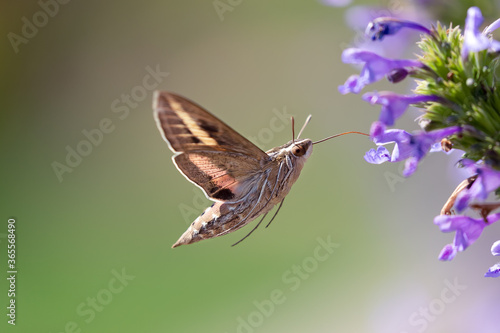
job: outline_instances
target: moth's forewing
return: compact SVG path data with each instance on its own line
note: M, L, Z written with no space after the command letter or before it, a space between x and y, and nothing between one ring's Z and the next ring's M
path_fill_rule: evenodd
M195 103L183 97L167 92L160 92L155 92L153 108L158 127L164 138L169 144L170 148L175 152L187 152L205 150L224 151L244 154L257 160L265 159L267 156L265 152L260 149L212 114Z
M159 129L172 151L176 153L173 159L178 169L192 182L203 189L209 199L220 201L236 201L244 197L252 187L255 176L261 172L263 166L269 159L268 155L252 143L197 104L183 97L166 92L155 92L154 114Z

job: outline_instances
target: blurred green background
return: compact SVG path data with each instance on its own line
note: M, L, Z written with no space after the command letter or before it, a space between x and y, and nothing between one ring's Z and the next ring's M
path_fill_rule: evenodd
M357 70L340 62L341 53L355 35L344 23L345 8L327 7L316 1L222 1L229 9L220 16L211 1L149 1L72 1L52 8L54 16L15 49L6 36L1 46L1 160L2 218L0 237L2 332L397 332L500 332L499 280L482 278L487 268L496 262L489 249L500 233L500 225L491 226L475 245L449 263L438 262L437 255L454 235L441 233L431 222L460 179L452 167L454 160L437 154L427 158L413 177L401 180L401 165L368 165L362 156L373 144L362 136L345 136L317 146L272 226L259 229L239 246L229 247L248 232L251 226L227 236L175 249L170 248L191 222L210 202L176 170L170 159L172 155L155 126L152 115L152 90L144 88L144 79L152 69L161 71L156 89L175 91L201 104L245 136L252 137L264 151L287 142L291 136L289 120L266 136L277 111L295 116L298 128L309 113L314 116L304 135L315 140L347 130L368 131L379 110L364 103L359 96L340 96L336 87ZM17 219L17 325L7 325L7 218ZM3 35L22 33L24 16L30 21L43 9L35 0L4 4L0 14ZM68 149L87 149L89 153L58 178L53 168L54 162L66 164ZM105 118L113 130L103 135L97 145L85 146L85 133L97 129ZM314 257L320 238L339 244L333 253L321 252L323 262ZM447 281L463 286L452 301L443 303L442 296L448 287ZM411 116L400 122L402 128L416 128ZM421 315L421 308L431 308L431 317ZM129 277L122 282L115 278L122 273ZM391 188L387 178L396 181Z

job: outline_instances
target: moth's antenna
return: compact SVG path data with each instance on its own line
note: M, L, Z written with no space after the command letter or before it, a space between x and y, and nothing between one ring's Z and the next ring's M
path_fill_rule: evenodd
M336 137L348 134L359 134L367 136L369 136L370 135L365 133L353 131L348 131L350 132L346 132L334 135L323 139L312 143L314 144L312 145L317 144L323 142Z
M309 122L312 117L312 115L309 115L306 120L299 133L297 137L297 141L299 139L303 131Z
M295 117L291 116L292 130L292 142L293 144L295 139L294 130L294 118Z

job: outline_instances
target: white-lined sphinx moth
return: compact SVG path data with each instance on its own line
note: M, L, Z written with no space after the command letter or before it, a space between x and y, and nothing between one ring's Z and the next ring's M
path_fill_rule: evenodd
M158 128L174 154L173 161L177 168L186 178L204 191L208 199L216 202L209 207L196 219L172 247L193 243L205 239L221 236L239 229L259 216L264 215L260 221L245 238L258 227L266 215L276 204L280 204L278 211L284 199L299 176L305 162L312 153L313 143L310 139L299 139L301 133L310 118L306 122L296 138L285 144L265 152L235 131L230 127L197 104L181 96L167 92L156 91L154 97L154 115ZM317 143L336 136L332 136L314 143Z

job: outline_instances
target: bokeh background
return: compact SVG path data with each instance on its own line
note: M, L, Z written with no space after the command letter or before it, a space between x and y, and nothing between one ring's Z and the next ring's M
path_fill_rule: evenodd
M462 26L467 4L454 11L436 8L436 2L356 2L346 7L327 6L317 1L90 1L72 1L49 9L53 13L34 35L14 48L7 34L22 35L23 17L30 21L43 9L36 0L4 4L0 14L2 34L0 104L1 190L0 265L4 279L0 279L1 332L384 332L500 332L500 280L482 278L488 267L496 263L489 246L500 237L500 225L490 227L476 244L449 263L439 262L436 256L453 235L441 233L431 221L463 176L452 167L457 158L436 154L427 158L413 177L403 180L400 165L368 165L362 156L373 144L363 136L346 136L318 145L272 226L260 229L237 247L229 246L248 233L250 226L231 235L174 249L169 248L210 202L176 170L151 116L152 89L145 89L143 81L149 70L159 70L157 89L174 91L197 101L265 150L289 141L291 136L290 121L279 118L279 129L270 125L278 114L294 115L299 127L309 113L314 116L304 135L316 140L335 133L352 130L367 131L379 112L356 96L340 96L336 87L357 70L340 62L341 50L361 41L352 26L366 24L353 6L374 5L372 13L418 14L422 20L453 19ZM17 325L7 325L7 219L15 217L17 228ZM77 164L58 178L54 170L54 162L66 164L68 149L84 148L85 132L98 128L103 120L113 128ZM314 258L319 238L339 245L321 261ZM500 16L496 1L484 1L481 8L493 19ZM415 110L397 124L404 128L415 128ZM416 50L408 41L402 48L408 57ZM411 82L396 87L403 92L411 88ZM120 273L129 277L122 282L115 279ZM459 290L450 291L449 284L460 284ZM375 89L393 88L382 82Z

